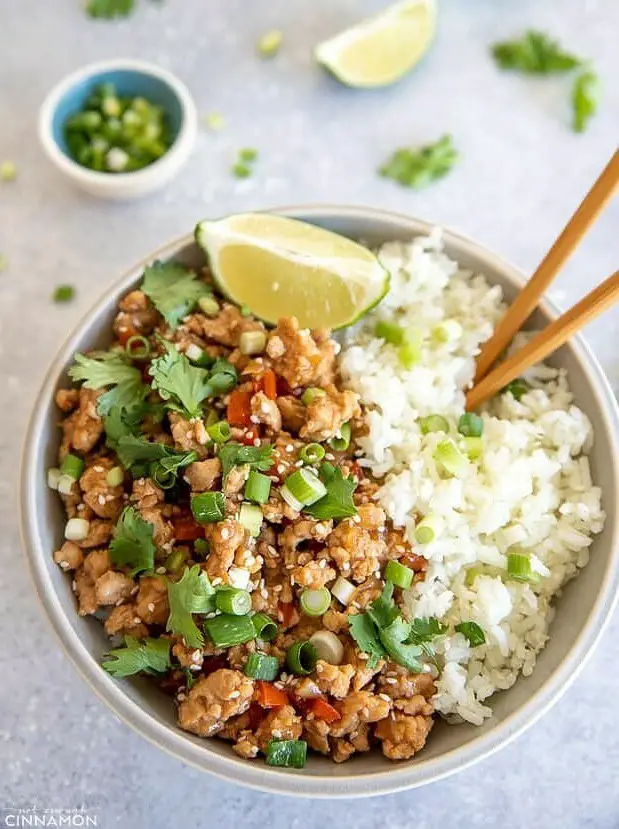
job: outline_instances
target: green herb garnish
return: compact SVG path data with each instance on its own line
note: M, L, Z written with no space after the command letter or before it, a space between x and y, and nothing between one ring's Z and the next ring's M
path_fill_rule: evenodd
M176 328L181 320L193 309L201 297L210 293L205 283L198 280L195 273L179 263L157 261L145 269L141 286L141 290L147 295L172 328Z
M215 609L215 591L210 582L206 573L202 571L199 565L195 565L190 568L186 568L180 580L176 582L168 581L168 596L170 611L166 626L166 630L182 637L189 647L200 647L204 642L204 637L193 618L193 613L209 613Z
M15 180L17 176L17 165L12 161L6 160L1 162L0 163L0 181L7 182L11 182Z
M484 631L477 623L470 621L468 622L463 622L455 625L455 630L463 634L473 648L485 644L486 640Z
M575 132L584 132L590 119L596 114L599 102L600 88L599 77L591 70L586 70L576 77L573 84L572 91L572 100L573 118L572 125Z
M230 442L220 447L219 456L222 466L222 476L224 480L234 466L239 466L248 465L253 469L261 471L267 471L272 465L273 461L272 457L273 449L272 445L268 444L258 447L248 446L234 442Z
M341 470L328 463L323 463L320 468L319 475L327 490L327 494L312 504L303 508L304 512L319 520L339 519L354 516L357 512L352 496L357 486L356 482L352 476L344 478Z
M135 0L88 0L86 7L87 14L93 18L110 19L117 17L127 17L133 12L135 5Z
M446 134L436 142L418 148L408 147L398 149L393 154L379 170L379 174L384 177L393 179L401 185L413 188L420 188L448 174L460 156L453 144L452 137Z
M63 284L56 287L52 295L52 298L55 303L60 304L69 302L75 297L75 291L74 287L68 284Z
M162 638L146 638L142 640L129 636L124 636L125 646L109 651L105 656L105 660L102 664L105 670L114 676L121 678L144 672L150 674L163 674L170 668L170 640Z
M519 39L515 39L498 43L492 47L492 53L496 63L502 69L519 71L529 74L550 74L567 72L582 64L581 60L577 57L564 51L558 43L542 32L534 30L529 30Z
M263 58L272 58L277 54L281 46L283 39L283 33L279 30L270 30L263 35L258 42L257 47L258 54Z
M85 388L98 389L128 383L141 383L142 376L140 370L134 366L123 351L114 350L106 352L94 352L90 357L77 352L75 356L75 363L68 371L69 377L76 382L82 382Z
M156 549L153 539L154 526L142 518L134 507L126 507L123 512L115 528L109 550L111 560L114 564L131 568L131 576L135 576L139 572L152 570L154 566L154 560Z

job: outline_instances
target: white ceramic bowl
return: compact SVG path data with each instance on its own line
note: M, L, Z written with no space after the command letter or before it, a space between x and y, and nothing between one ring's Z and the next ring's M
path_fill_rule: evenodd
M48 94L39 113L38 132L43 149L55 166L79 188L95 196L115 200L124 200L139 197L158 189L172 179L189 158L197 136L197 111L192 97L184 83L171 73L152 64L132 59L116 59L94 63L82 68L61 80ZM126 96L142 96L165 109L174 139L171 148L154 163L140 170L127 173L110 173L94 171L80 165L69 156L64 136L64 125L68 117L80 111L94 88L103 83L113 83L119 94Z
M224 741L199 739L176 728L172 701L144 680L116 681L99 666L108 643L98 620L77 616L69 578L53 563L52 552L61 543L64 524L63 510L57 495L46 487L46 468L55 464L59 437L54 391L67 383L67 369L76 351L109 345L111 324L119 298L137 283L145 265L155 259L175 258L189 264L201 264L203 256L189 235L157 251L114 283L62 346L47 375L28 428L21 478L21 502L23 538L36 586L50 620L74 664L96 692L117 715L152 742L186 762L231 781L271 792L318 797L362 797L416 787L456 772L496 751L532 724L559 698L576 676L593 649L613 609L619 585L619 532L617 506L619 491L619 415L614 398L599 365L579 337L555 354L552 363L567 368L577 403L586 411L595 428L595 445L591 457L594 479L603 489L607 523L592 547L590 564L566 588L557 605L549 643L539 657L534 673L493 698L494 717L479 729L471 725L450 726L438 721L424 750L409 762L395 763L385 760L378 751L358 756L339 766L322 757L312 756L303 772L268 767L260 760L250 762L240 759ZM374 245L392 239L408 239L428 232L431 225L398 215L362 208L314 207L277 211L311 222ZM502 285L508 298L513 296L525 279L521 273L482 246L458 234L445 231L446 251L463 265L486 275L490 282ZM558 313L546 303L532 319L534 325L545 324Z

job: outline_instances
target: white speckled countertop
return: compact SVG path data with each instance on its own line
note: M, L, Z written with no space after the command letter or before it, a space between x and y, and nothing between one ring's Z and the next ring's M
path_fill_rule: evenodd
M440 30L433 50L416 73L391 89L363 94L342 88L311 65L311 45L382 5L371 0L165 0L160 4L139 0L139 11L128 21L113 24L91 21L82 13L80 0L0 0L0 158L18 162L19 180L0 186L0 250L10 261L0 278L0 592L0 825L9 825L2 807L70 808L85 805L98 815L98 826L132 829L223 826L316 829L323 826L475 829L481 826L608 829L619 826L619 695L619 621L615 619L581 679L537 726L491 760L423 790L355 803L294 801L248 791L185 767L130 732L93 697L60 650L39 607L21 555L16 518L16 470L24 425L51 353L108 282L123 269L165 241L192 228L199 217L278 204L327 201L391 208L459 228L529 270L537 263L615 147L619 124L619 4L611 0L441 0ZM43 158L35 133L37 109L51 83L86 62L114 56L132 56L157 61L186 79L202 112L221 111L228 125L220 134L202 134L192 162L165 192L143 201L122 206L96 201L72 191ZM588 133L578 137L568 129L568 84L561 78L531 81L497 72L488 56L488 44L532 26L547 30L579 54L591 57L605 84L605 100ZM447 179L421 192L408 191L376 176L375 169L396 146L436 139L451 131L464 159ZM552 291L561 305L569 305L618 266L618 200L605 213ZM588 328L587 337L611 376L618 374L618 310ZM256 176L242 183L227 172L237 147L256 146L260 152ZM257 38L272 26L285 30L284 50L274 62L259 62L253 49ZM71 306L53 306L48 295L59 281L76 284L79 296Z

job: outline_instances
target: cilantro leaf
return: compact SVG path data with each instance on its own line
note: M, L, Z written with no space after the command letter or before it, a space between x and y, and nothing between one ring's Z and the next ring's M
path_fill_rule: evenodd
M352 637L355 641L361 652L369 654L370 658L367 662L367 667L371 669L375 667L380 659L387 656L386 650L381 642L378 629L368 614L364 613L348 615L349 631Z
M86 7L87 14L93 18L110 19L117 17L126 17L130 15L134 9L135 0L88 0Z
M581 64L581 60L575 56L563 51L559 44L542 31L528 30L521 38L497 43L492 48L492 53L496 63L501 69L515 70L528 74L552 74L568 72Z
M485 644L486 640L484 632L480 625L472 621L460 623L454 626L456 631L463 634L468 641L471 647L476 647L480 645Z
M100 395L97 401L97 411L99 415L104 416L109 415L112 411L117 409L126 410L137 408L144 400L149 390L148 386L143 383L140 376L126 380Z
M327 494L313 504L304 508L304 512L319 520L339 519L356 515L357 511L352 497L357 485L352 476L344 478L340 469L334 467L330 464L326 463L321 465L320 476L327 489Z
M182 637L189 647L200 647L205 641L202 633L195 623L192 614L197 613L207 613L213 610L215 606L214 601L215 591L210 582L206 573L202 570L198 564L190 568L186 567L182 577L178 582L168 581L168 597L170 612L166 626L166 630Z
M222 466L222 476L224 480L234 466L248 465L253 468L263 472L268 470L272 465L273 461L272 459L273 447L269 443L259 447L248 446L234 442L229 442L222 446L219 452L219 456Z
M169 488L174 485L179 470L199 459L196 452L192 450L175 450L161 443L151 442L141 436L137 436L128 431L118 436L116 443L116 451L121 464L129 470L139 464L149 464L149 475L157 485L165 489ZM106 421L106 430L107 430L110 417ZM126 429L131 427L123 424Z
M98 389L110 386L115 386L126 383L141 384L141 371L131 364L128 357L121 351L115 350L106 352L95 352L89 357L78 352L75 356L75 364L69 369L68 373L71 379L77 382L82 382L87 389Z
M599 102L600 88L599 77L591 70L587 70L576 77L572 89L572 97L573 119L572 125L575 132L584 132L590 119L596 114Z
M407 643L411 628L411 624L405 621L402 616L398 616L386 627L379 629L380 641L391 658L399 664L416 673L422 672L423 664L419 659L423 652L422 646Z
M401 185L413 188L420 188L448 174L460 156L453 144L452 137L447 133L433 144L417 147L406 147L396 150L388 160L379 169L379 174L384 177L393 179Z
M375 600L371 604L367 612L367 614L373 621L378 628L388 627L400 613L393 599L394 584L388 581L384 585L381 595Z
M172 328L176 328L181 320L193 309L200 297L209 293L207 286L198 280L194 272L179 263L156 261L144 270L141 289L150 299Z
M130 575L134 576L141 571L153 570L156 547L153 540L153 525L143 519L134 507L126 507L123 512L115 528L109 550L110 558L113 563L122 566L127 566L131 568Z
M114 649L105 654L104 669L114 676L119 677L126 677L140 672L153 673L164 673L170 668L170 640L162 638L157 639L147 638L140 640L130 636L125 636L125 647Z
M407 641L414 644L420 644L428 642L435 637L447 632L447 626L440 622L436 617L420 618L413 618L411 623L410 632Z

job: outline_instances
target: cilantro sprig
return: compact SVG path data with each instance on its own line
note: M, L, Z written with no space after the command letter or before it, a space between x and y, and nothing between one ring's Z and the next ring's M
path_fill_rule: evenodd
M252 468L263 472L268 470L272 466L273 460L273 447L269 444L265 444L259 447L249 446L233 442L229 442L222 446L219 453L219 458L222 465L222 476L224 481L234 466L239 466L248 465Z
M141 373L138 368L132 365L127 355L119 350L94 352L89 356L79 353L75 355L75 364L69 368L68 374L70 378L76 382L80 382L88 389L98 389L125 384L131 384L135 386L141 383Z
M357 485L351 475L345 479L341 470L326 462L320 466L319 475L326 487L327 493L320 499L312 505L304 507L304 512L319 520L339 519L354 516L357 512L352 497Z
M148 463L148 474L154 480L156 484L166 489L174 485L178 472L198 459L197 453L191 450L175 450L164 444L154 442L150 442L143 437L130 434L125 434L118 439L116 446L117 455L122 465L136 473L136 468Z
M518 71L528 74L548 75L567 72L581 65L581 60L576 56L564 51L560 44L543 32L535 30L528 30L522 37L493 44L492 53L496 63L501 69Z
M153 525L142 518L134 507L126 507L123 512L114 530L109 552L111 561L116 565L130 567L131 576L144 571L153 570L156 548L153 538L154 529Z
M419 147L406 147L396 150L390 157L379 169L379 174L384 177L392 179L401 185L417 189L425 186L434 181L447 175L459 159L459 155L453 144L452 137L448 133L434 143Z
M600 94L600 84L598 76L591 70L589 69L584 71L575 78L572 88L572 107L573 115L572 126L574 131L579 133L586 130L589 120L596 114L598 106Z
M150 674L163 674L171 667L170 656L170 640L162 638L146 638L142 640L129 636L124 636L125 646L110 651L105 655L103 665L104 669L114 676L120 678L130 676L142 672Z
M189 647L200 647L204 642L203 634L197 626L193 618L194 613L207 613L215 609L215 590L211 584L206 573L197 564L190 568L186 567L181 579L176 582L168 581L168 597L170 612L166 626L166 630L176 635L181 636Z
M198 300L209 292L205 283L198 280L195 273L179 263L157 261L145 269L141 286L141 290L147 295L172 328L176 328L180 322L195 306Z

